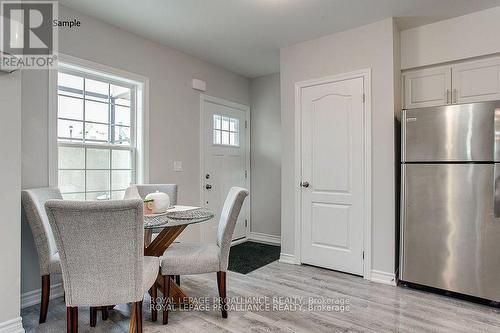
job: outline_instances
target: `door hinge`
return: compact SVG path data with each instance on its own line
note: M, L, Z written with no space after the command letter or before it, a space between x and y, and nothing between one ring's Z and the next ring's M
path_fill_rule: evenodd
M365 259L365 251L363 251L362 254L362 258Z
M362 94L362 103L365 103L365 98L366 100L365 95L365 94Z
M248 127L247 121L245 119L245 129L249 128Z
M245 229L248 225L248 221L249 220L245 219Z
M248 173L246 169L245 172L245 178L248 178Z

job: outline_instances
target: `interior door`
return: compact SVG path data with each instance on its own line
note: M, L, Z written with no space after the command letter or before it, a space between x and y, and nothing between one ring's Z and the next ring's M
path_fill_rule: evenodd
M301 258L302 262L355 274L363 275L363 244L364 176L364 130L363 119L364 105L363 101L364 87L363 77L344 80L301 88L301 93L302 137L302 181Z
M204 117L204 154L204 169L202 178L203 194L203 205L216 213L216 217L203 225L203 238L206 243L216 243L218 223L223 205L230 188L234 186L247 187L246 154L246 128L245 124L246 114L245 110L235 107L229 102L210 100L205 99L203 107ZM233 241L246 237L246 228L249 211L247 199L241 210L233 236Z

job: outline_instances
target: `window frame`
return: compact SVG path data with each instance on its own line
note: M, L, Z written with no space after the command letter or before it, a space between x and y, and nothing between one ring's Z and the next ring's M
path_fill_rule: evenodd
M142 76L96 63L65 55L59 54L59 63L56 70L49 70L49 170L49 186L58 188L58 146L106 149L110 149L110 156L113 150L122 150L131 151L131 182L136 183L147 183L149 179L149 143L148 139L149 125L149 79ZM130 111L131 115L130 124L130 145L125 145L94 142L59 142L58 137L58 75L59 71L66 73L84 77L89 79L101 81L111 84L132 88L131 93ZM108 193L112 193L112 155L110 158L110 188ZM113 126L108 118L109 130ZM82 124L85 124L85 115L83 115ZM80 100L85 101L83 95Z

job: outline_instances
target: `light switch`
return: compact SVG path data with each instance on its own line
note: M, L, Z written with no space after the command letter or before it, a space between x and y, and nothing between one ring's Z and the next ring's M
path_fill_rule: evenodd
M182 170L182 161L174 161L173 167L173 171L177 172L181 172Z

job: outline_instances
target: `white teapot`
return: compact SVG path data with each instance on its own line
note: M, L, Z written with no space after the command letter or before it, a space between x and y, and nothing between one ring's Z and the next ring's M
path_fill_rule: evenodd
M145 199L146 201L150 200L154 200L152 202L147 205L152 209L152 214L157 214L166 212L169 207L170 209L170 200L169 196L165 193L157 191L155 193L151 193L146 196Z

